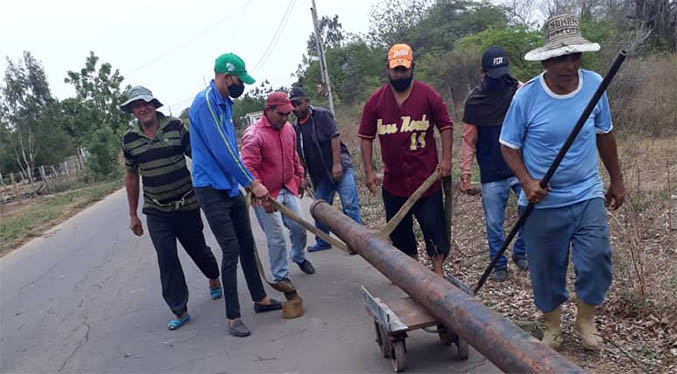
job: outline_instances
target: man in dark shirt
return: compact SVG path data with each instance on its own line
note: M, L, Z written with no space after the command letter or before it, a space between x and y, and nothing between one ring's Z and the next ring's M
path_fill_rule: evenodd
M309 100L302 89L294 86L289 94L296 118L295 128L297 136L297 147L312 182L316 198L324 200L332 204L336 193L338 193L345 214L357 222L361 223L358 198L351 159L347 147L341 142L339 133L332 113L323 108L310 106ZM309 252L318 251L331 248L331 245L320 238L316 236L316 244L307 248ZM324 225L316 221L315 226L326 233L330 232Z
M365 173L365 183L373 194L379 183L372 165L373 140L378 134L384 168L382 192L387 220L391 220L412 193L433 173L438 169L442 178L451 174L452 124L442 97L430 86L422 82L413 80L413 52L407 44L396 44L390 49L386 66L389 82L371 95L364 107L358 134L361 139L361 152ZM441 183L437 181L420 198L390 236L394 246L417 259L417 243L413 230L412 214L416 216L424 235L427 253L432 259L433 271L443 277L443 263L450 250L449 238L445 234ZM442 142L442 158L439 163L434 132L434 126L439 131Z
M460 190L465 192L470 190L472 158L476 153L480 172L482 196L490 258L496 255L504 241L504 217L511 190L519 197L521 190L519 182L507 166L500 151L499 137L505 115L520 82L510 76L508 57L504 50L498 47L491 47L483 54L480 72L482 83L473 89L465 100L463 140L461 162L461 177ZM528 270L526 251L520 228L513 250L512 259L519 270ZM501 255L491 276L494 281L502 282L507 279L507 258Z
M130 89L127 94L129 99L121 105L121 109L134 115L138 120L134 127L124 134L122 147L126 166L125 183L128 199L132 232L138 236L143 235L143 227L137 213L140 186L139 173L143 178L144 203L142 212L147 215L147 222L151 238L157 254L164 299L177 318L170 321L167 327L171 330L179 328L190 319L187 309L188 293L183 271L177 253L176 238L208 279L212 299L220 298L222 293L217 262L202 233L203 225L191 181L191 177L186 165L185 156L191 156L189 133L180 119L166 116L155 110L162 105L146 87L137 86Z

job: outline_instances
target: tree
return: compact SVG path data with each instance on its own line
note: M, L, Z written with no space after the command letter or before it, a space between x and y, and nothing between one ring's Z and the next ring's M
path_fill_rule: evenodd
M97 65L100 59L91 51L86 59L85 66L79 72L69 71L64 81L73 85L76 91L76 98L82 105L75 114L84 117L80 121L86 119L89 123L82 123L78 130L83 132L85 137L97 127L106 124L110 125L116 135L121 135L127 128L132 117L118 107L127 99L121 91L121 85L124 79L117 69L113 70L111 63L104 63L99 66L97 72Z
M105 178L113 175L117 168L118 158L112 156L113 151L116 155L120 150L120 137L128 128L131 121L131 115L123 111L118 107L127 99L121 91L121 85L124 78L117 69L113 70L111 63L104 63L97 67L99 58L91 51L86 60L85 65L79 72L69 71L64 81L73 85L76 91L76 98L64 102L64 112L67 117L67 127L69 132L74 135L78 145L86 148L90 155L90 159L85 163L95 178Z
M2 142L8 145L11 153L20 169L27 175L32 185L33 182L33 172L38 162L60 162L69 150L67 136L62 128L61 115L58 101L53 98L47 81L46 75L39 61L34 58L30 52L24 51L22 60L15 62L7 58L8 65L0 97L0 124L3 136Z
M338 15L335 15L331 18L324 16L319 20L318 25L319 32L320 32L324 50L331 48L337 48L341 46L344 40L344 37L341 23L338 20ZM307 42L307 55L316 58L318 57L316 43L316 38L314 33L311 33L308 41Z

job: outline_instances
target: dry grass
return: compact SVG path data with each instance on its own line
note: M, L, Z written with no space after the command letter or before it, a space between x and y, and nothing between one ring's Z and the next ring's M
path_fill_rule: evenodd
M563 305L563 326L565 333L562 354L588 370L601 373L623 372L674 372L677 368L677 274L677 201L673 197L677 192L677 136L667 136L661 139L625 136L619 138L619 150L628 196L625 204L616 212L607 212L613 251L614 281L596 321L605 338L604 349L598 354L592 354L584 351L573 329L575 310L573 299ZM452 253L446 265L446 271L472 286L476 283L488 262L488 254L481 197L454 193L454 201ZM520 271L509 264L509 280L502 284L488 282L477 297L486 305L509 318L536 337L542 337L540 315L534 306L528 274ZM344 141L352 152L363 220L369 228L378 229L385 224L384 213L380 196L372 196L364 185L364 175L359 157L359 140L356 136L360 108L342 110L337 114ZM453 155L455 183L458 183L458 162L460 154L460 130L456 125ZM516 200L511 198L506 219L506 232L516 221ZM569 291L573 297L574 272L570 268ZM424 264L429 265L423 250L420 257ZM376 150L373 157L380 162L380 154Z
M122 183L121 179L110 181L102 182L50 195L42 196L26 201L22 204L14 203L11 208L4 211L0 216L0 257L17 248L31 238L38 236L51 227L67 219L93 203L103 198L121 187Z

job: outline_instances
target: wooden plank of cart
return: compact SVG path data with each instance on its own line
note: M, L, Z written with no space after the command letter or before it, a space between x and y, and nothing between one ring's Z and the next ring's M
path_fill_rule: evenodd
M437 333L442 344L450 346L452 342L456 349L456 359L463 360L469 359L469 348L467 342L462 339L449 327L444 325L411 298L409 297L390 300L385 300L372 296L365 287L361 285L361 293L368 312L374 321L376 341L384 357L390 359L394 372L400 372L404 370L406 363L406 338L409 331L437 326ZM453 277L448 275L446 279L466 292L470 292L469 288Z

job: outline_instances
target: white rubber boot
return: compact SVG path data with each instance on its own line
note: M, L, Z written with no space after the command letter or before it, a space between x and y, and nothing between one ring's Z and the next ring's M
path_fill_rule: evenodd
M560 319L561 313L561 305L552 311L547 313L543 313L545 329L544 332L542 342L548 346L553 349L557 349L562 342Z
M575 328L580 334L582 338L584 348L595 351L599 350L602 342L601 336L594 323L595 306L586 304L581 300L578 297L576 301L577 307L577 313L575 323Z

